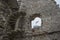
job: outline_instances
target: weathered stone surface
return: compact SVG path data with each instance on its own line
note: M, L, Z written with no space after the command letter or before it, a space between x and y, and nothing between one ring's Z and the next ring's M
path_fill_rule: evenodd
M60 27L59 26L60 25L60 21L59 20L60 20L60 8L59 9L55 2L54 2L54 0L23 0L21 1L21 5L20 5L20 11L22 10L22 11L25 11L26 12L25 20L27 21L25 23L23 27L25 28L25 31L29 32L27 33L27 36L29 33L33 33L31 32L32 30L31 30L31 19L33 18L31 16L33 16L34 14L41 14L42 21L43 22L42 25L39 30L38 29L37 30L35 29L35 32L34 33L35 33L35 35L36 35L36 33L39 33L40 34L40 33L43 34L44 33L45 34L45 33L56 32L56 31L60 31ZM59 39L55 39L55 37L53 37L57 35L58 36L59 35L58 33L54 34L52 33L51 36L50 35L46 35L40 38L40 37L38 37L36 36L36 38L35 37L32 37L32 39L29 40L59 40ZM28 40L29 38L25 40ZM50 38L50 37L52 37ZM50 37L49 36L50 36Z
M19 0L19 11L18 12L12 12L11 15L9 14L10 16L7 18L7 16L6 17L7 19L9 20L7 21L10 25L7 24L8 26L5 25L4 28L0 28L0 31L2 31L0 32L1 35L0 35L0 40L60 40L60 8L59 9L55 2L53 0ZM31 22L36 16L40 17L42 19L42 26L39 29L34 29L34 32L32 31L32 28L31 28ZM6 11L6 9L4 9L4 11L2 11L0 10L0 15L2 13L5 11L6 14L5 15L7 14L8 15L7 13L10 13L11 11L7 12L8 10ZM2 6L1 3L0 3L1 6L0 7L1 10L1 7ZM4 23L2 23L2 26ZM5 5L3 5L5 7ZM10 9L8 8L8 9ZM2 22L2 21L0 20ZM7 8L7 7L6 7ZM19 13L20 12L20 13ZM4 16L5 17L5 16ZM1 25L1 24L0 25ZM5 26L6 26L6 27ZM12 30L13 29L13 30Z
M31 20L30 16L36 14L41 14L42 18L41 16L43 22L41 30L48 32L55 31L59 31L59 29L54 29L57 28L58 28L58 26L60 23L58 20L60 19L58 19L60 16L59 12L60 14L59 10L60 12L60 10L56 5L54 2L55 1L49 0L22 0L21 3L20 10L25 11L26 11L26 15L27 13L26 18L26 22L24 26L24 27L29 30L30 29L31 29L31 23L30 18ZM28 24L29 24L29 25L28 26ZM55 27L54 28L54 26L55 26ZM26 27L27 27L27 28L26 28ZM29 28L28 28L28 27L29 27Z

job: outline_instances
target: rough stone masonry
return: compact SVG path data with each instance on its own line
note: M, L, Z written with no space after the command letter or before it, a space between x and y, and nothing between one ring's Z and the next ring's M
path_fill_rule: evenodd
M23 38L23 40L27 39L25 40L60 40L59 36L60 38L60 33L59 35L60 31L60 20L59 22L60 18L60 8L57 6L55 1L53 0L20 0L20 6L19 11L21 11L21 10L26 12L25 21L26 21L23 27L25 28L25 32L28 34L25 34L31 37L26 37L25 39ZM31 22L36 16L41 18L42 18L42 25L39 29L35 29L35 32L32 33L31 29ZM31 33L32 34L34 35L32 37ZM19 2L18 1L18 3L19 3ZM41 16L39 16L39 15L40 15Z
M0 15L1 13L0 17L1 21L0 19L0 29L1 33L0 31L1 36L0 34L0 40L60 40L60 8L57 6L55 1L53 0L18 0L19 9L20 10L16 11L13 12L11 8L10 10L9 6L8 8L6 4L4 6L4 3L0 2ZM42 26L38 29L34 29L34 33L32 30L31 25L31 21L35 18L37 17L40 17L42 20ZM6 20L3 20L4 19Z

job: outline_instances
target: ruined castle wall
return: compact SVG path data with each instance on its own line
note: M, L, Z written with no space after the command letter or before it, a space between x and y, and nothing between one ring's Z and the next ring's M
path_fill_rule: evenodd
M60 17L59 11L60 11L60 9L56 6L56 3L54 1L51 1L51 0L37 0L35 1L35 0L32 1L32 0L23 0L21 2L20 10L25 11L26 12L26 16L25 17L26 17L26 25L23 25L26 26L28 30L29 25L29 26L31 21L30 20L33 18L31 16L33 16L34 14L40 14L43 21L42 29L43 31L49 31L49 32L53 30L51 27L53 27L55 29L54 25L57 26L59 24L59 21L56 21L60 19L56 19ZM55 25L55 23L57 24ZM29 24L29 25L28 25ZM53 25L54 24L54 25ZM31 27L31 26L30 26ZM47 28L47 29L46 29Z
M26 35L29 35L29 32L31 34L37 35L35 33L38 33L38 34L49 33L52 32L53 34L50 35L48 34L47 35L43 35L43 36L30 37L30 38L26 38L26 40L30 39L29 40L59 40L59 36L60 35L59 32L58 33L55 33L55 31L60 31L60 27L59 27L60 26L60 21L59 21L60 19L59 18L60 18L60 9L57 6L55 2L55 1L52 0L22 0L20 5L20 9L19 9L20 11L25 11L26 12L26 16L25 16L25 23L23 27L25 28L25 32L27 32L27 34ZM35 30L35 32L34 33L32 33L32 29L31 29L31 20L34 18L32 16L34 16L34 14L40 14L42 19L42 25L39 30L38 30L39 29ZM38 16L38 15L37 16ZM53 32L54 32L54 33Z
M9 30L2 29L4 30L3 33L1 32L2 36L0 36L0 40L60 40L60 9L53 0L21 0L19 1L19 6L20 8L19 8L19 12L22 14L19 14L16 12L16 14L14 13L11 16L9 16L10 19L12 19L10 20L12 24L13 24L11 20L13 20L14 21L14 25L12 26L11 27L15 26L15 24L17 24L18 25L18 27L13 27L17 29L16 31L14 31L15 30L9 29ZM36 16L40 17L42 19L42 26L37 29L34 29L34 32L32 31L32 28L31 28L31 22ZM21 17L20 19L20 21L18 20L20 22L20 24L19 23L16 23L16 21L18 18ZM26 15L21 13L21 11L24 13L25 11ZM13 20L13 18L16 19L15 21ZM21 28L20 27L22 27L22 30L20 30ZM10 27L6 28L6 29L10 28ZM20 16L18 17L18 15ZM10 26L10 25L7 25ZM4 12L2 11L2 12ZM5 26L4 27L5 28ZM0 5L1 5L1 4ZM0 7L1 7L1 6ZM0 9L1 9L1 8ZM3 8L2 9L3 9ZM4 10L5 10L5 9ZM11 18L10 17L11 17ZM17 18L18 17L18 18ZM12 31L11 30L12 30ZM18 30L18 31L17 31ZM9 32L8 31L9 31ZM11 32L10 31L11 31Z

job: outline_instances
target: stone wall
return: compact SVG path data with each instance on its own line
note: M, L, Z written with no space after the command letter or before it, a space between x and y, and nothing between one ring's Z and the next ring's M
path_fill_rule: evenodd
M60 40L60 9L56 4L54 0L18 0L19 6L19 11L18 12L16 11L17 12L11 12L11 11L10 9L9 12L9 14L7 19L8 21L6 22L10 24L8 25L7 23L7 26L2 27L5 29L0 29L2 31L0 36L0 40ZM31 22L36 16L40 17L42 20L42 26L38 29L34 29L34 33L32 30L31 26ZM5 13L7 12L8 14L7 10L6 12L5 9L5 5L2 5L1 6L1 2L0 1L0 9L1 9L2 6L4 6L4 9L2 8L4 10L4 11L2 11L3 13L5 11ZM9 8L6 7L8 10ZM12 13L11 14L10 16L10 12ZM0 10L0 12L1 15L1 11ZM2 32L3 32L3 33L2 34Z
M59 36L60 26L59 28L60 24L60 20L59 22L60 18L59 20L60 16L60 10L56 4L54 0L21 0L20 3L21 3L20 6L19 11L25 11L26 12L25 21L24 19L25 23L23 26L25 28L25 32L28 34L25 34L32 37L27 38L29 37L26 38L26 40L30 39L28 40L60 40L60 39L56 37ZM36 30L35 28L35 32L32 32L31 25L31 20L34 18L30 16L34 16L34 14L39 14L41 15L42 21L43 22L41 27L39 27L41 28ZM33 37L32 35L34 35L35 36L36 34L36 37ZM40 36L37 36L38 34ZM37 16L38 16L39 15L37 15ZM42 36L41 37L41 35L42 35ZM25 40L25 39L24 38L24 40Z

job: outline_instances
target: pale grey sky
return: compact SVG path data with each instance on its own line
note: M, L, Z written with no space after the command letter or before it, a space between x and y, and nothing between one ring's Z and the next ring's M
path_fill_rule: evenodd
M58 3L56 4L60 4L60 0L54 0Z
M58 5L59 3L59 8L60 6L60 0L55 0Z

